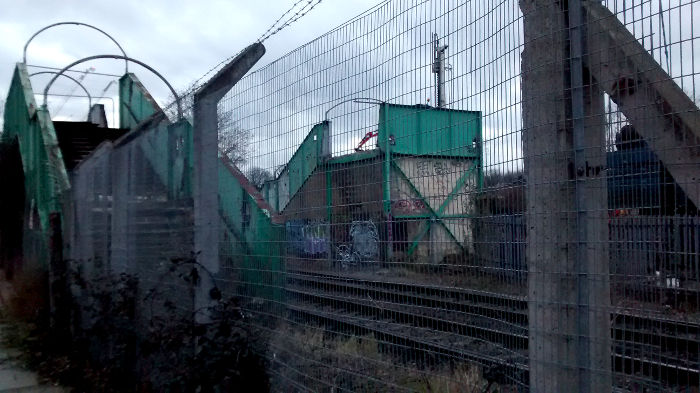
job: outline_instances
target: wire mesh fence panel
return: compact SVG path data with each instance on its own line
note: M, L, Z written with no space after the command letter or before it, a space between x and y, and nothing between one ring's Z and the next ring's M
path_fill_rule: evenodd
M271 335L268 357L274 390L282 391L647 391L691 391L698 388L698 221L700 124L695 99L697 34L693 26L699 5L693 1L604 2L498 1L422 1L388 0L244 77L218 104L221 285L227 294L241 297L250 322Z
M73 123L55 122L57 136L86 151L63 151L72 186L65 227L70 256L86 278L112 272L138 276L139 321L147 323L158 315L177 312L207 324L209 300L234 297L242 308L242 320L265 338L267 369L274 391L606 392L697 391L699 384L700 221L696 215L700 196L700 112L696 103L695 21L700 5L693 0L608 1L492 0L486 1L388 0L236 81L252 67L265 50L259 42L245 49L204 84L194 83L181 102L196 128L185 121L168 122L155 104L140 112L119 111L132 131L117 130L99 147ZM311 1L291 15L298 2L260 38L266 40L318 5ZM136 99L149 96L135 80Z
M164 318L172 313L191 317L193 310L192 286L181 278L192 266L183 267L181 262L193 259L193 211L191 189L190 149L191 127L185 122L171 124L161 121L118 143L105 142L72 170L72 208L66 227L70 248L67 256L71 261L79 280L74 282L78 306L82 311L75 316L88 324L94 323L95 299L97 290L117 290L107 281L115 277L133 277L138 281L130 294L142 306L134 309L136 320L142 327L153 326L154 319ZM81 137L73 123L65 123L66 130L62 137L75 139Z

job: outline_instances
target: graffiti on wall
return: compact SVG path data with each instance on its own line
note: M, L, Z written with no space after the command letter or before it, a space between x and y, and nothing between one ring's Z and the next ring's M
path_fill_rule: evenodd
M323 257L327 255L330 248L329 226L327 222L320 220L301 219L288 221L285 225L287 237L288 251L292 254L299 257L309 257L314 258Z
M402 214L411 213L420 213L426 211L426 206L423 200L419 198L406 198L392 201L392 210L396 213Z
M394 161L406 177L392 174L391 191L392 198L397 202L392 203L392 210L398 214L418 214L427 212L427 206L420 210L421 204L415 202L416 197L422 200L427 204L434 210L437 210L451 193L455 192L460 193L469 192L476 187L477 177L476 173L468 178L460 190L455 190L461 177L473 168L474 160L464 160L437 158L422 158L405 158ZM465 213L459 210L461 202L451 208L451 214ZM421 199L416 191L421 195Z
M379 252L379 238L377 229L372 221L353 221L350 230L350 235L354 250L359 254L363 261L370 260L376 260Z
M350 265L355 265L362 262L374 262L378 260L379 252L379 235L375 224L370 220L368 221L353 221L349 229L350 241L348 244L342 244L338 246L336 250L337 258L341 263L344 268Z

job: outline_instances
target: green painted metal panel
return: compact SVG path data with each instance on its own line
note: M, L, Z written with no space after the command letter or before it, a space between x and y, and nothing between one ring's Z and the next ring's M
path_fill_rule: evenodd
M158 105L147 90L139 80L133 73L127 73L119 79L119 120L120 128L130 129L157 112L162 110Z
M287 164L285 168L276 179L268 182L264 185L263 194L267 201L279 211L284 209L286 205L301 188L306 181L330 154L329 122L322 122L314 126L297 149ZM288 182L288 187L279 187L283 182Z
M150 129L140 132L141 138L139 144L146 158L162 183L168 188L169 197L176 199L188 198L192 196L193 129L190 123L186 120L181 120L175 123L170 124L163 122Z
M290 198L301 188L304 183L311 175L319 164L324 153L324 143L327 143L328 127L329 123L325 122L314 126L292 157L288 163Z
M387 143L390 145L392 154L425 155L452 157L481 157L480 145L482 132L481 112L444 109L420 105L411 106L388 104L380 105L378 142L381 150L386 151Z
M355 162L365 160L371 159L376 157L381 153L376 149L367 151L363 151L331 158L328 162L330 164L346 164Z
M47 110L36 105L34 95L25 64L18 63L15 69L5 105L4 120L4 131L0 142L8 142L16 139L19 143L25 179L26 206L38 215L40 228L30 228L34 230L38 230L46 236L49 232L49 214L62 212L62 197L70 188L69 180L52 122Z
M263 185L261 192L264 198L276 211L280 211L279 202L279 187L280 177L275 179L266 181Z
M380 105L378 142L380 150L385 154L384 184L385 214L392 219L402 218L400 214L395 217L391 210L390 171L396 171L421 199L429 211L430 220L414 240L408 251L409 256L413 253L421 240L430 229L433 220L445 229L450 237L461 247L463 246L443 220L448 217L442 213L456 193L462 192L465 184L469 178L476 176L478 187L481 187L482 177L482 127L481 112L454 110L418 105L412 106L388 104ZM468 159L474 162L472 168L461 175L456 184L440 207L433 209L413 183L393 161L399 156L428 157L451 159ZM470 211L463 215L468 219Z
M391 208L391 174L394 170L413 190L417 198L421 199L428 210L427 214L414 217L427 220L422 232L418 235L409 251L410 255L429 230L433 222L446 230L448 236L461 247L463 246L449 227L444 223L442 219L471 219L473 212L446 212L447 207L459 193L464 193L468 183L476 179L475 184L480 187L482 180L482 154L481 150L482 126L481 113L477 111L465 111L440 109L424 106L413 106L381 104L379 114L379 149L330 158L323 149L327 136L327 123L318 124L309 133L278 178L265 184L262 193L267 202L281 210L315 171L326 170L327 195L326 200L329 222L333 221L331 205L332 169L334 165L352 165L368 159L382 158L384 210L389 222L394 219L405 219L413 216L394 215ZM457 160L473 163L469 170L459 174L453 187L439 206L431 207L426 198L396 164L396 160L404 156L423 157L440 160Z
M274 225L270 217L270 213L260 208L252 196L248 194L238 180L224 164L219 162L219 193L220 213L224 226L223 230L228 231L232 240L227 244L228 249L225 254L234 256L234 261L237 269L240 273L246 295L277 301L282 301L284 282L282 252L285 234L283 225Z
M244 189L226 167L223 163L220 163L218 171L219 181L219 186L220 208L221 215L229 219L237 231L242 232L242 215L241 211L243 198L246 193Z

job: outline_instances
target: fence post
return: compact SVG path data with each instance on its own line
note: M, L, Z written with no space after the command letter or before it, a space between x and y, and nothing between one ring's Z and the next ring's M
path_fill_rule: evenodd
M530 386L533 392L590 391L607 392L611 390L607 213L607 194L604 168L605 148L602 93L591 78L585 86L582 58L585 52L583 26L579 1L570 1L569 5L577 9L570 15L560 2L547 0L521 0L520 5L524 18L524 50L522 55L523 147L526 180L527 226L527 242L526 251L528 270Z
M570 85L571 93L571 118L573 137L575 176L576 241L575 262L578 288L577 305L579 392L610 392L612 387L610 323L610 300L607 201L605 119L604 99L602 89L588 72L584 81L584 57L587 53L587 27L581 0L569 0L568 17Z
M129 212L128 199L129 201L129 166L127 151L111 150L110 161L112 185L112 215L110 231L111 231L111 244L110 267L112 273L116 274L128 272L133 273L129 268L129 249L128 234Z
M194 95L193 121L194 125L193 145L194 153L194 217L195 223L194 244L198 262L211 273L216 274L219 270L218 226L219 222L218 141L218 128L217 105L220 100L257 62L265 52L264 46L259 42L247 47L205 84ZM194 303L195 310L200 310L210 304L209 293L214 284L208 274L202 274L200 284L196 289ZM205 321L207 316L197 312L198 321Z

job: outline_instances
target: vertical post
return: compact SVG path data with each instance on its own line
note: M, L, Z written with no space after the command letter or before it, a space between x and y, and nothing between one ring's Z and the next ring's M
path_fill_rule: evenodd
M445 91L445 52L448 47L448 45L440 46L438 36L435 32L434 37L434 57L432 69L432 72L436 74L436 103L437 107L445 107L447 101Z
M128 272L128 236L127 236L129 217L129 208L128 204L129 196L129 170L129 149L120 149L112 150L110 155L111 179L113 179L112 188L112 193L113 197L112 201L111 232L111 245L110 266L112 273L117 274Z
M528 269L529 373L531 391L539 393L554 393L568 391L577 386L576 335L576 314L574 308L577 303L576 278L574 271L571 243L575 226L568 212L573 211L574 197L570 182L573 178L573 171L571 130L567 126L567 106L566 86L568 78L565 67L567 34L564 10L558 4L549 0L520 0L524 21L524 49L522 55L522 89L523 129L522 133L527 207L526 211L527 233L526 254Z
M584 85L587 70L582 67L585 51L585 35L579 0L569 0L570 10L558 2L547 0L520 0L524 18L525 47L522 55L523 141L526 180L529 331L530 386L533 392L607 392L611 391L608 263L607 242L607 193L604 172L604 111L601 90L589 76L589 85Z
M326 259L330 268L333 262L332 243L333 215L332 196L333 192L332 185L332 169L327 159L325 164L326 186L326 197L327 219L327 233L328 237L327 242L328 246Z
M605 168L607 163L605 131L605 105L602 88L585 64L591 64L588 60L588 42L595 38L590 35L581 0L571 0L569 4L570 55L571 59L572 118L574 137L574 160L576 168L576 203L578 234L576 251L579 292L578 298L579 338L580 353L586 356L579 359L581 391L601 393L611 392L613 383L611 356L612 344L610 336L610 264L608 214L608 194Z
M383 175L383 206L386 219L387 242L386 253L386 262L390 262L390 260L393 256L393 224L391 208L391 153L392 137L389 133L389 127L385 124L383 127L380 123L379 129L380 134L377 136L380 138L384 138L384 150ZM380 122L388 122L386 105L380 105Z
M194 133L193 137L194 161L194 215L195 225L194 244L198 262L210 272L216 274L219 270L218 226L219 222L218 143L218 129L217 106L221 99L257 62L266 51L262 43L255 43L246 48L196 92L194 96ZM201 310L210 304L209 294L214 285L209 274L202 274L200 284L196 290L194 305L196 310ZM198 322L206 322L207 314L197 313Z
M588 278L589 268L588 264L587 235L586 225L588 218L587 202L584 193L586 179L579 172L586 164L585 156L586 136L584 120L585 116L583 101L583 64L582 60L583 44L581 9L580 0L570 0L568 12L569 54L571 105L571 118L573 137L574 159L574 165L576 169L575 184L576 235L575 242L575 263L578 290L577 297L577 333L578 337L577 350L579 380L578 391L582 393L590 393L590 379L591 375L589 367L590 357L589 345L592 338L590 334L591 327L587 318L590 308L587 297L589 292Z
M216 102L210 99L195 96L194 103L193 119L195 130L193 137L194 159L194 220L195 224L194 245L198 262L212 273L218 273L219 268L218 253L218 170L217 166L218 148L218 136ZM209 305L208 292L213 286L208 274L203 274L199 287L195 294L194 306L196 311ZM197 313L197 318L205 318L204 314Z
M602 90L584 66L584 57L587 53L587 30L581 0L569 0L568 18L571 102L571 117L573 136L575 173L576 253L575 257L578 291L577 297L579 392L610 392L612 388L611 361L609 265L607 210L607 183L604 169L606 164L604 100Z

